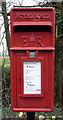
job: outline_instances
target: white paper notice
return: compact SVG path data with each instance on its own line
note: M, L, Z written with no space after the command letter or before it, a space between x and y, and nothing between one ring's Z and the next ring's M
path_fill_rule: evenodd
M41 94L41 61L24 61L24 94Z

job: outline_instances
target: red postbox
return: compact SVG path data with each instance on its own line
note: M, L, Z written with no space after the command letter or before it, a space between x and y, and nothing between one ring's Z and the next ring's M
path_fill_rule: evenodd
M11 26L10 44L11 70L11 106L12 110L17 111L21 111L34 112L32 111L39 112L44 112L48 111L49 112L53 110L54 106L54 48L54 36L55 16L55 12L53 8L51 7L44 7L42 8L14 8L12 9L10 14Z

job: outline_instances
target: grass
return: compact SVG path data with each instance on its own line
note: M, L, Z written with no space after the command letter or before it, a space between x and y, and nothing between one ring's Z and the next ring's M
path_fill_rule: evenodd
M3 57L0 56L0 67L2 65L2 61Z
M42 112L38 113L46 117L50 117L55 116L59 118L59 117L63 117L63 108L60 106L59 108L55 106L54 110L51 112Z

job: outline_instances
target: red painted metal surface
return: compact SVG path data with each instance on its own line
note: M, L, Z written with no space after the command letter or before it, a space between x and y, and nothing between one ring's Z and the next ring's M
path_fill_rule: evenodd
M54 108L54 48L54 41L55 23L55 12L53 8L51 7L46 7L42 8L13 8L10 13L11 26L10 39L10 53L11 69L10 67L11 75L11 109L15 111L19 111L36 112L44 112L48 111L49 112L53 110ZM25 94L24 89L24 62L27 61L31 61L35 62L36 61L40 61L41 63L41 93L39 94L33 93L35 94ZM30 57L30 52L34 53L35 55L32 57Z

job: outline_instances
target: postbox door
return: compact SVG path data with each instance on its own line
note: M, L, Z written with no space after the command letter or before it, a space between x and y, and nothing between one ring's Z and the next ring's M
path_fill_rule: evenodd
M17 73L18 71L17 78L17 88L16 93L17 91L17 97L16 95L17 99L17 107L31 108L35 108L36 106L36 108L51 107L48 105L53 104L53 100L51 101L50 102L51 98L48 100L49 96L53 95L52 86L53 82L52 73L53 75L53 70L52 57L53 57L50 52L40 51L38 52L38 56L33 58L28 58L30 57L26 55L30 53L31 52L22 51L24 52L16 52L17 60ZM27 70L32 70L29 68L30 69L26 68L26 66L29 67L37 67L36 65L38 65L38 68L39 72L42 72L39 74L38 72L39 76L38 80L35 80L37 79L33 77L36 77L38 75L33 76L33 74L32 74L34 71L33 72ZM33 85L31 84L36 85L32 87L35 88L38 83L38 86L37 90L36 92L34 88L34 91L30 85ZM32 79L34 78L34 81L31 82L31 80ZM41 91L38 91L38 87L40 90ZM24 87L29 87L27 89ZM26 73L24 72L27 71L28 73ZM35 70L35 72L37 72L36 69ZM30 75L30 76L28 75L29 72ZM30 78L26 78L27 77L28 77ZM29 77L32 77L33 78L31 78ZM27 83L24 82L29 82ZM29 71L30 72L31 72L30 74ZM37 83L35 83L36 81ZM50 90L50 94L49 92ZM46 100L47 98L47 102ZM28 65L29 63L29 66ZM28 83L28 86L27 85Z

